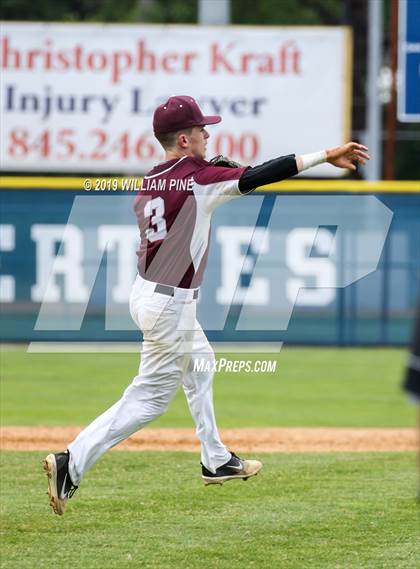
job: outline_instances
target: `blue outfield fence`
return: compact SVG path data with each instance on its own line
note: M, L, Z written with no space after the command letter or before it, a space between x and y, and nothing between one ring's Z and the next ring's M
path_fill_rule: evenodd
M366 182L294 180L271 186L220 207L214 216L208 265L199 300L199 318L209 338L215 341L282 341L295 344L356 345L405 345L410 338L412 317L420 295L420 185L416 182ZM1 263L0 297L1 303L1 339L5 341L56 340L79 341L132 341L142 338L128 315L128 293L136 271L138 233L132 207L135 192L107 189L108 183L102 183L104 191L95 191L95 179L90 193L83 190L83 180L78 178L10 178L2 178L0 192L1 214L0 241Z

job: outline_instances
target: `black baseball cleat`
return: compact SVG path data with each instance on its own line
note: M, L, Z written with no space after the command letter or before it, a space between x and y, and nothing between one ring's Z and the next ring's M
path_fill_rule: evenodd
M67 500L72 497L78 487L73 484L71 480L68 468L70 454L68 450L64 452L53 454L49 454L44 461L44 470L46 471L48 479L48 492L50 504L54 512L58 515L63 515L66 507Z
M225 481L236 479L241 479L246 480L251 477L256 475L262 469L262 462L255 460L244 460L240 458L233 452L231 454L231 458L228 462L216 469L215 473L210 472L202 463L202 476L205 485L216 484L222 485Z

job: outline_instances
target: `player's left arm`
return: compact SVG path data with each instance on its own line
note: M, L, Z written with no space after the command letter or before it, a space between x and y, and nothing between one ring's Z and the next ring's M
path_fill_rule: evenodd
M245 194L260 186L283 180L292 177L302 171L326 162L340 168L356 169L355 161L364 165L369 158L367 151L367 147L354 142L349 143L335 148L309 154L297 155L293 154L276 158L257 166L247 168L243 173L239 181L239 189L241 193Z

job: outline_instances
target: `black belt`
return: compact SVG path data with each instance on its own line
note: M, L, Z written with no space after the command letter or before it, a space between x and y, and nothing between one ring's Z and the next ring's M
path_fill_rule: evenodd
M175 295L175 291L174 287L168 285L158 284L155 287L155 292L158 293L173 297ZM195 289L193 295L193 299L197 299L198 297L198 289Z

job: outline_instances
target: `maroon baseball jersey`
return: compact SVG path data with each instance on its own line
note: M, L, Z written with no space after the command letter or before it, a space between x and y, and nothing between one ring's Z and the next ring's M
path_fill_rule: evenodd
M143 178L141 190L135 200L134 205L140 231L140 247L138 253L138 272L144 279L162 284L185 288L196 288L200 286L207 260L212 212L219 205L242 195L238 188L238 180L247 167L235 168L216 167L204 160L189 156L185 156L157 165Z

